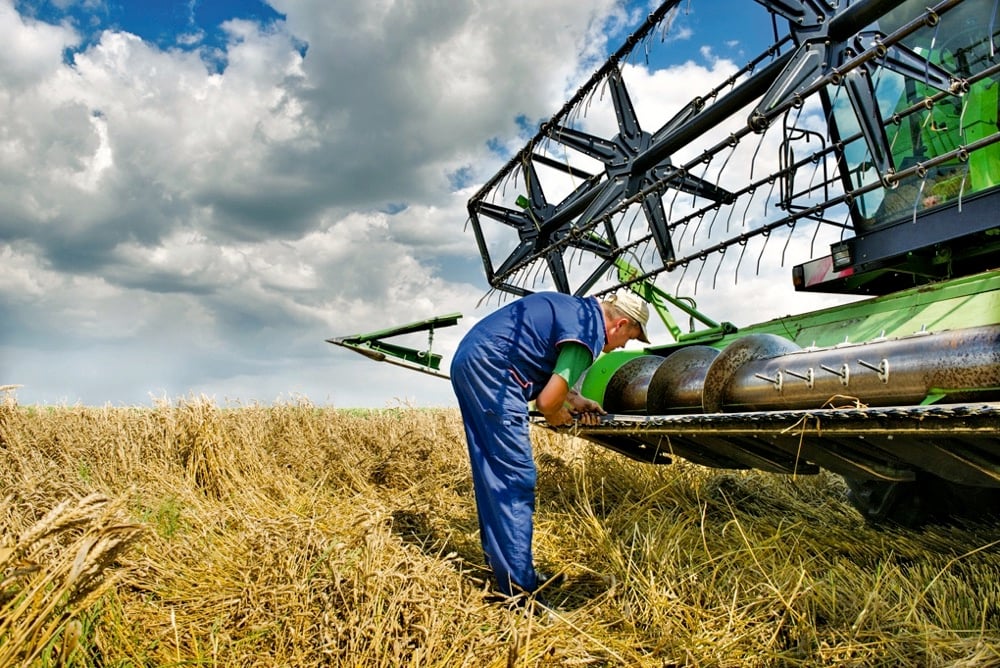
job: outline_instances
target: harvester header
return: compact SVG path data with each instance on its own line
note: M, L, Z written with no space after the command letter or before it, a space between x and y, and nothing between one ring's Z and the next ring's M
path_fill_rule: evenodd
M919 0L755 0L774 28L770 45L740 67L721 68L657 123L640 122L635 85L660 50L679 47L665 38L688 11L719 11L709 1L669 0L663 3L496 174L468 202L469 218L491 293L516 296L542 290L598 296L622 289L634 290L653 306L670 337L641 351L603 354L587 373L580 390L612 413L600 426L577 426L579 436L645 462L665 463L678 456L706 466L801 474L827 469L845 477L857 507L869 520L911 523L1000 512L1000 5L994 0L944 0L930 6ZM698 308L693 296L742 281L768 280L788 261L787 291L840 295L841 304L737 327Z

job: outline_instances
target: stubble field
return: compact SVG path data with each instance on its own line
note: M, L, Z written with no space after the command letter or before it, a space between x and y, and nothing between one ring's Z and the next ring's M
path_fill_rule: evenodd
M535 553L542 570L567 576L546 594L554 609L511 609L497 602L484 571L461 423L457 411L396 408L373 411L334 410L302 402L271 406L219 405L198 397L148 407L19 406L10 394L0 402L0 578L0 665L101 666L975 666L1000 664L1000 528L984 526L904 532L870 529L846 503L842 482L834 476L788 478L754 472L715 471L680 462L659 468L634 462L575 438L534 429L539 476Z

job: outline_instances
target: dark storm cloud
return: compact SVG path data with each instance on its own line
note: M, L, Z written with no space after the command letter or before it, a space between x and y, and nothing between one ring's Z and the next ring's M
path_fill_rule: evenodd
M291 190L279 181L270 187L260 184L260 188L206 192L198 193L197 204L210 208L214 218L211 228L219 238L241 241L261 241L269 238L296 239L315 227L317 215L329 207L323 203L317 188Z

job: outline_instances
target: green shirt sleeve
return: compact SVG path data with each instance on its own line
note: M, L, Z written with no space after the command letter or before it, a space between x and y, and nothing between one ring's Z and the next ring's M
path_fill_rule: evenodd
M588 348L581 343L569 341L559 346L559 353L553 373L564 378L571 389L584 372L592 363L592 357Z

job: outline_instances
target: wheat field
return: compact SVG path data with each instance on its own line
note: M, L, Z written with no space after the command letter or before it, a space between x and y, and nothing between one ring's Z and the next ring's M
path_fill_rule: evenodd
M831 475L791 478L753 472L709 470L679 461L665 468L637 463L581 440L537 428L533 433L539 476L534 553L541 569L566 578L544 592L552 607L509 608L492 593L483 565L461 422L455 409L420 410L404 406L368 411L317 408L304 399L277 405L220 405L201 397L164 401L149 407L20 406L9 392L0 404L0 570L0 666L471 666L984 666L1000 664L1000 528L987 526L901 531L871 529L846 503L842 481Z

